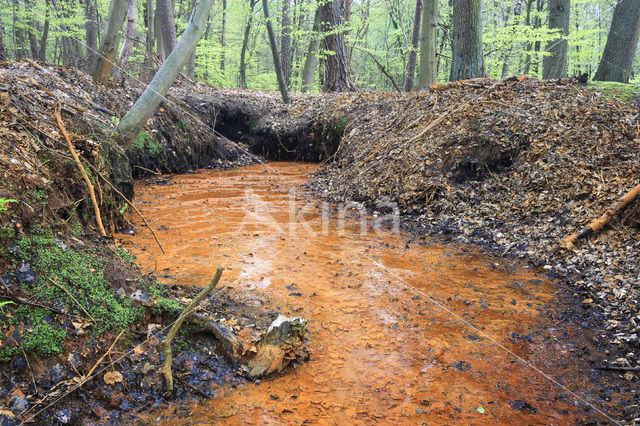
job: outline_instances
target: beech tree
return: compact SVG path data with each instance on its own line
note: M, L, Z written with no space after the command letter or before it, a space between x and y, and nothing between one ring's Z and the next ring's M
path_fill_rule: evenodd
M567 37L569 32L570 10L570 0L549 0L549 28L559 30L559 36L548 42L546 50L548 55L544 56L543 63L543 79L565 78L567 75L567 64L568 46Z
M481 5L481 0L453 0L453 18L452 47L452 56L450 77L450 81L455 81L480 77L484 76L484 62L482 44Z
M291 31L290 24L291 26L290 11L290 0L282 0L281 33L281 42L280 46L281 54L281 61L283 77L288 88L290 84L291 72Z
M106 83L110 77L116 57L116 53L119 45L119 34L123 26L127 10L127 0L111 0L107 19L105 25L104 35L100 47L93 73L93 77L99 82Z
M134 42L136 37L136 0L129 0L126 19L126 27L122 46L119 57L119 63L120 67L115 74L119 79L123 76L133 49Z
M594 77L594 80L628 83L638 43L640 31L640 0L619 0L615 9L610 30L602 57L596 73Z
M356 88L350 77L350 73L346 48L343 31L340 29L341 21L341 9L339 0L325 1L319 4L321 23L321 29L324 34L324 47L328 54L324 59L325 65L325 80L324 91L329 92L335 92L354 91Z
M302 92L306 92L313 89L313 83L318 60L318 56L321 39L320 29L321 19L320 10L318 7L314 14L314 20L312 30L312 38L310 42L305 60L302 76Z
M286 82L284 78L277 47L275 35L269 9L268 0L263 0L262 2L268 36L272 54L274 66L280 92L284 103L289 103L290 99Z
M163 53L164 53L163 57L167 57L174 49L177 43L177 39L174 18L172 0L156 0L156 6L160 30L160 34L155 35L158 37L162 37Z
M436 81L437 77L436 57L437 43L437 33L439 12L438 10L439 0L423 0L422 11L422 26L420 44L420 63L417 88L419 90L424 90L428 88L430 84Z
M239 79L239 85L241 89L247 89L246 68L246 54L248 46L250 33L251 33L252 23L254 16L254 8L258 0L249 0L249 12L246 25L245 27L243 39L240 56Z
M414 20L411 43L411 47L409 52L403 90L406 91L410 91L413 89L413 85L419 39L420 35L420 27L422 7L422 0L416 0L416 8L414 16Z
M146 89L131 109L127 113L118 126L117 132L126 147L130 146L135 137L158 106L182 69L191 56L203 34L206 26L210 10L214 0L197 0L188 22L187 26L178 43L164 62Z

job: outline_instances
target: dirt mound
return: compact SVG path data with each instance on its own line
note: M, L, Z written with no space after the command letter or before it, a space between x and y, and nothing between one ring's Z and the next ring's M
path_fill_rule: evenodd
M562 239L601 215L614 201L637 184L640 176L640 122L638 110L626 104L604 99L594 92L582 89L572 81L540 81L526 78L499 81L475 80L433 87L431 92L390 97L353 114L339 148L336 161L322 176L324 189L337 200L360 200L375 209L378 203L395 201L402 212L414 215L425 231L497 250L501 254L530 259L573 284L586 310L599 305L604 312L611 342L617 344L629 343L637 348L640 294L640 257L640 200L628 206L606 231L583 242L572 252L552 257L552 248Z

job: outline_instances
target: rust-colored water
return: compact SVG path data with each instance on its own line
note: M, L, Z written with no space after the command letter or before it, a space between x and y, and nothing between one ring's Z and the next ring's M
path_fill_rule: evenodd
M338 224L338 212L323 223L320 202L307 202L304 196L291 197L289 190L305 182L316 166L290 163L273 163L229 171L205 171L199 174L176 176L169 185L140 184L137 188L137 204L154 225L167 251L163 256L143 226L135 237L121 236L146 270L167 273L166 283L206 284L219 264L227 268L223 282L243 291L266 293L275 304L267 309L308 319L310 360L275 379L225 390L219 397L189 408L187 418L172 406L146 420L169 424L201 423L342 424L395 423L418 424L467 423L565 424L575 422L584 412L584 406L515 356L541 368L551 376L559 376L553 364L568 353L560 342L545 348L540 342L512 338L543 328L541 310L553 298L552 284L522 268L507 273L489 258L466 254L459 248L405 243L410 236L386 231L362 233L358 222L351 220L343 227ZM576 378L568 387L584 396L588 386ZM307 206L291 220L290 206L294 199L297 206Z

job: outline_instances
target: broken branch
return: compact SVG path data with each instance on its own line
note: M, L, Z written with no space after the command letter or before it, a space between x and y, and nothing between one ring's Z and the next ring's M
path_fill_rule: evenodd
M68 147L85 182L87 186L93 207L96 218L96 222L101 236L107 236L102 221L99 207L97 202L94 188L83 166L77 153L76 153L70 138L65 128L60 115L60 103L57 103L54 109L54 116L59 127L67 143Z
M216 272L210 284L204 289L198 295L187 307L180 315L173 325L163 341L165 359L162 370L164 374L167 388L167 392L169 395L173 394L174 385L173 387L172 362L172 353L171 344L183 322L189 315L199 304L217 285L225 268L219 267Z
M572 249L576 241L584 238L591 234L598 232L611 222L612 218L621 211L640 194L640 183L638 185L618 199L614 204L610 206L600 218L594 220L580 231L569 236L563 239L554 251L554 252L561 248Z

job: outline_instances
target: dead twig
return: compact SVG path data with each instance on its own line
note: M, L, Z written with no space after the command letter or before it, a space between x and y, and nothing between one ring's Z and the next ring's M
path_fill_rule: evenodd
M97 322L97 320L90 315L88 311L84 308L72 294L63 286L54 281L53 279L49 278L48 280L53 284L65 292L82 310L93 322Z
M103 360L106 356L110 354L113 348L119 339L126 330L127 329L123 329L115 339L111 345L108 349L100 358L89 371L86 375L83 376L81 382L76 386L76 390L78 388L91 379L91 375Z
M183 322L189 315L199 304L217 285L225 268L219 267L216 272L210 284L204 289L200 293L187 307L180 315L173 325L163 341L165 360L162 369L165 379L168 394L172 396L174 388L172 369L172 353L171 344Z
M634 372L638 372L640 371L640 367L634 367L614 366L597 366L592 368L597 370L612 371L623 371Z
M97 201L94 188L83 166L77 153L76 153L70 138L65 128L60 115L60 103L58 102L54 109L54 116L59 128L61 131L67 143L68 147L87 186L96 218L96 222L101 236L105 236L107 235L102 222L100 211Z

